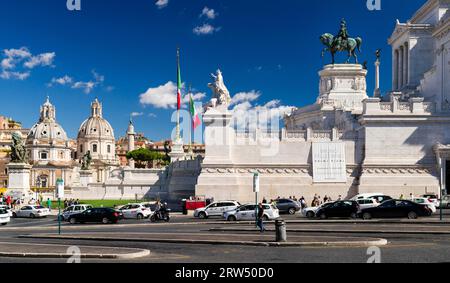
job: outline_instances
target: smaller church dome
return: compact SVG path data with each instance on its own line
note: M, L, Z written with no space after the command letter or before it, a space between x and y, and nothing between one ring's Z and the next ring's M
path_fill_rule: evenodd
M88 119L83 122L79 129L78 135L78 139L90 138L90 139L94 138L101 139L110 139L114 140L114 131L112 127L109 122L102 117L102 106L100 102L96 99L91 105L91 115Z
M39 122L32 127L28 135L27 139L29 142L35 140L45 140L68 141L67 135L63 128L56 122L56 110L54 106L50 102L48 97L47 100L41 107L40 112L40 117Z

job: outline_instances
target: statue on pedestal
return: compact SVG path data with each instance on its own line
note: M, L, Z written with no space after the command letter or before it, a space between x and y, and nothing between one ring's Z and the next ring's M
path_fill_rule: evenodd
M360 37L354 38L349 37L346 22L344 19L341 22L341 27L339 32L337 36L333 36L332 34L328 33L323 34L320 38L322 44L326 46L322 51L322 58L324 55L325 51L329 51L332 57L332 64L335 64L335 55L337 52L341 52L348 51L348 58L345 64L348 64L352 56L355 58L355 63L358 64L358 58L356 52L357 51L361 52L362 40Z
M81 170L87 171L90 170L91 166L92 159L90 151L89 151L83 156Z
M227 88L224 83L222 72L219 70L217 70L216 74L211 74L212 78L214 79L214 83L209 83L208 86L213 92L213 99L217 99L217 104L215 105L224 105L228 106L231 102L231 97L229 92Z
M13 133L12 136L11 154L10 155L11 159L11 163L28 163L25 146L21 136L20 133Z

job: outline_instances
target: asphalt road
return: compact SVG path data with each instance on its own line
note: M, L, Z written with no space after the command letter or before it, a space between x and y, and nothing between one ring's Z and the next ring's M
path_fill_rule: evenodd
M27 235L57 232L57 222L54 217L45 219L13 219L9 225L0 227L0 242L52 244L133 248L147 249L151 250L151 255L143 258L128 260L120 260L119 262L162 263L280 263L288 262L293 263L299 262L328 263L365 263L374 254L368 254L368 247L262 247L227 245L213 245L153 243L125 241L90 241L51 239L27 239L19 238L20 235ZM450 235L417 234L413 233L407 234L395 233L395 231L427 231L450 232L450 224L426 224L418 223L414 224L398 223L340 223L311 221L304 223L287 223L288 230L301 230L310 229L316 231L324 230L329 232L288 232L288 236L303 237L334 237L338 238L353 237L365 237L369 235L357 231L371 230L380 231L376 233L370 233L370 237L384 238L388 240L389 244L380 248L381 262L412 263L450 262ZM167 237L168 233L199 234L209 233L212 240L216 234L225 234L234 237L244 234L258 233L257 231L213 232L209 230L214 228L235 229L252 229L252 225L240 224L222 224L219 219L196 220L186 216L174 216L171 223L164 223L152 224L147 221L125 220L118 225L72 225L64 223L62 227L63 233L117 233L117 235L130 235L134 233L146 233L161 234L161 237ZM66 262L65 259L12 258L0 257L0 263ZM117 260L83 260L83 262L117 262ZM283 216L287 220L305 220L301 217ZM388 234L381 233L384 231L392 231ZM349 230L353 229L354 233L348 234ZM449 212L445 212L450 221ZM346 233L339 232L346 229ZM269 224L269 229L274 224Z

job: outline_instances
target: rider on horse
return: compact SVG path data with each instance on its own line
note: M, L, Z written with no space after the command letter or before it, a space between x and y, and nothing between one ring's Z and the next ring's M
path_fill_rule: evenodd
M341 22L341 27L337 37L336 38L334 44L335 47L342 47L346 46L347 41L349 37L349 36L345 19L342 19Z

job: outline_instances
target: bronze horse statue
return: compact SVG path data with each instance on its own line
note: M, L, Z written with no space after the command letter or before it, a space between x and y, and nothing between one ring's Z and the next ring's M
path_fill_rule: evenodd
M329 33L324 33L320 38L322 44L326 46L322 51L322 58L325 51L330 51L332 58L332 64L335 64L335 53L340 52L348 51L348 58L346 64L350 62L351 57L355 57L355 63L358 64L358 58L356 52L357 51L361 52L362 40L360 37L354 38L349 38L343 41L336 39L333 35Z

